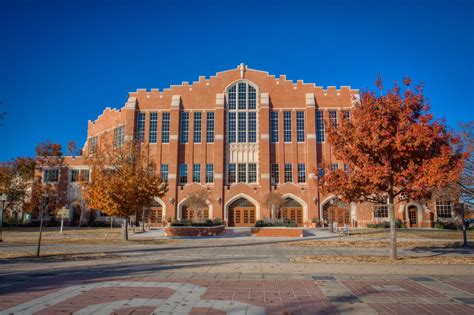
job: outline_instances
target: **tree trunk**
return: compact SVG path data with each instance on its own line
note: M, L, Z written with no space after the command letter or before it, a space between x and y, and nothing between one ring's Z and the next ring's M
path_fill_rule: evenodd
M126 241L128 241L128 222L127 218L124 218L122 225L122 239Z
M393 196L389 193L388 204L388 208L390 223L390 245L389 258L392 260L396 260L398 259L397 255L396 236L395 214L394 209L394 203L393 205L394 200Z
M142 210L142 226L141 231L144 232L145 232L145 207L143 207Z
M41 215L40 218L40 225L39 236L37 244L37 248L36 257L39 258L40 254L40 250L42 237L43 223L43 215Z
M272 223L275 223L276 219L276 207L273 205L272 204L271 211L272 219Z
M82 206L81 204L81 206L80 215L78 227L81 228L83 216L83 212L84 210Z

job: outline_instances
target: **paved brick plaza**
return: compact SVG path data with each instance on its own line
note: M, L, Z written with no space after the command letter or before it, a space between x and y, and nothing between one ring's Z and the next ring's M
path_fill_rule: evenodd
M241 274L237 275L221 274L206 275L198 274L159 273L152 276L131 277L97 278L86 279L77 277L38 275L32 279L23 281L13 287L5 287L0 290L0 314L20 313L25 314L111 314L149 314L154 312L158 314L334 314L347 312L365 314L474 314L474 276L446 276L442 277L410 276L289 275L283 279L274 279L282 276L267 274Z

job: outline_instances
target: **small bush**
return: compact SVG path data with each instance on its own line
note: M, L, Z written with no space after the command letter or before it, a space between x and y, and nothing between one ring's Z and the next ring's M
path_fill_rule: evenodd
M214 220L208 219L201 221L195 221L187 219L184 219L180 220L171 221L170 226L178 227L180 226L185 227L183 226L192 227L206 227L217 226L222 225L222 221L220 219L216 219Z
M434 226L435 228L444 229L457 230L461 230L462 228L462 222L460 219L454 218L452 219L437 219L439 220L435 221Z
M297 224L293 221L287 220L289 219L286 219L282 220L277 220L274 222L267 220L259 220L256 222L255 227L297 227Z
M388 221L383 221L383 222L372 224L367 224L367 227L370 228L390 228L390 222ZM395 227L398 228L406 228L406 225L401 219L397 219L395 222Z

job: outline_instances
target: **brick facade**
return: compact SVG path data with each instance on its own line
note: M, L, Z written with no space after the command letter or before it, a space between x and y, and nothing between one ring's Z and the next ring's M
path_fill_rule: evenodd
M107 108L95 121L89 121L87 141L83 149L84 154L114 142L114 134L123 131L124 142L143 136L143 142L149 144L150 151L159 172L162 165L167 165L169 190L163 198L155 200L161 208L162 219L182 217L183 203L188 193L204 188L210 192L209 217L222 219L228 223L232 215L233 225L242 225L244 221L268 218L271 212L263 206L264 196L274 189L301 206L287 210L288 215L300 216L299 225L310 226L313 219L325 219L323 209L334 196L321 196L315 181L315 173L322 160L338 164L339 169L345 167L333 158L329 144L318 139L317 122L317 111L321 112L324 119L329 120L330 111L335 111L339 120L353 107L353 101L359 97L359 91L346 86L325 88L301 81L293 82L282 75L278 77L241 65L234 69L218 73L210 78L200 77L198 81L191 84L187 82L163 90L153 89L149 91L142 89L130 93L127 102L120 110ZM239 135L239 111L240 103L236 105L236 138L243 136L246 141L229 142L229 102L233 86L236 92L235 101L246 100L248 108L255 102L255 110L246 110L245 130ZM343 221L355 226L362 226L382 220L373 217L373 205L369 204L345 205L346 213ZM411 203L417 216L415 227L430 227L435 216L434 203ZM235 164L238 169L240 164L246 164L246 178L250 180L249 170L256 165L256 182L229 183L229 164ZM273 142L270 118L271 112L278 112L278 141ZM207 113L213 113L214 142L207 142L208 121ZM409 222L408 206L402 203L396 211L396 217ZM188 143L182 143L183 113L188 113ZM233 202L243 198L248 202L247 208L254 208L250 214L239 208L234 209ZM251 111L256 112L256 141L248 141L254 136L249 133L252 123L250 119ZM195 144L194 123L201 115L201 140ZM179 184L180 164L186 164L188 175L187 183ZM279 164L279 183L271 183L272 164ZM206 164L213 164L213 182L206 183ZM193 183L193 164L200 165L200 179ZM298 163L305 166L304 181L298 183ZM72 168L81 166L82 157L68 160ZM292 177L291 182L285 182L285 164L293 166L286 174ZM163 125L165 115L169 115L169 136ZM304 125L297 123L297 116L304 116ZM240 88L247 89L246 96L240 96ZM292 132L285 135L285 127ZM235 177L240 176L237 169ZM124 127L117 132L118 126Z

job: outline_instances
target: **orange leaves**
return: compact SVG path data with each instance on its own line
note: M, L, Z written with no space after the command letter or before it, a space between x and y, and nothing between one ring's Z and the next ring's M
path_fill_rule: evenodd
M88 161L92 168L92 182L85 188L85 197L90 207L100 210L110 215L122 217L126 217L134 214L152 201L154 197L160 197L167 191L167 185L163 183L160 177L155 174L153 164L151 163L147 154L147 147L142 144L138 144L131 142L118 149L109 148L89 157Z
M428 196L436 188L443 187L458 179L463 166L463 153L453 147L459 140L450 134L442 121L432 121L432 115L426 111L429 107L424 98L422 84L410 90L411 79L405 78L404 83L407 88L402 94L397 84L384 95L377 96L369 91L362 94L361 99L351 112L351 123L343 123L333 129L328 123L328 140L331 145L336 159L347 164L351 172L331 171L325 166L326 176L320 179L319 183L323 191L335 193L348 200L364 200L373 199L374 194L380 197L390 195L396 196L402 194L408 197ZM379 76L376 83L378 88L383 88L382 82Z

